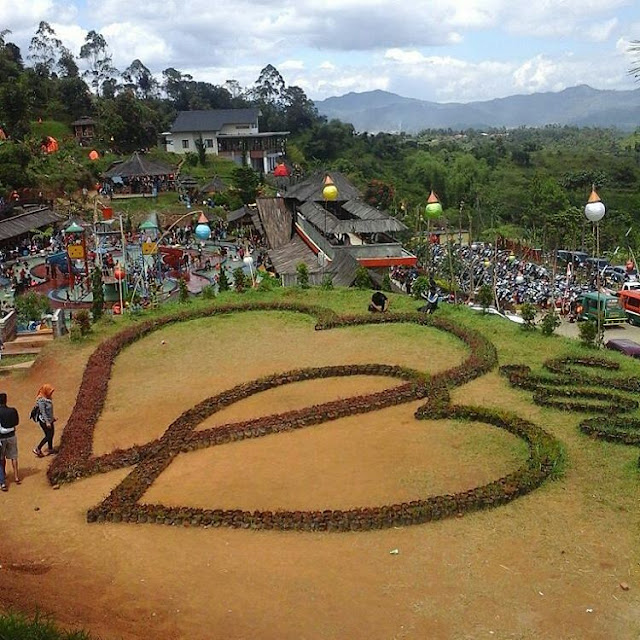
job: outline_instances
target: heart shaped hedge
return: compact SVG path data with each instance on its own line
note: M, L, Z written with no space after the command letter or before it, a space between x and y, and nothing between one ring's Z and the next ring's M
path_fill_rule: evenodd
M101 504L88 511L88 522L149 522L195 526L225 526L264 529L335 531L361 530L427 522L505 503L538 487L553 471L561 458L560 444L541 428L512 414L475 407L451 405L448 390L472 380L494 368L498 362L495 347L479 333L436 316L425 316L418 313L340 316L328 309L286 302L233 305L216 305L183 311L146 321L126 329L101 343L89 357L71 416L63 432L59 454L48 470L48 478L53 485L69 482L95 474L129 466L135 467ZM207 509L140 504L141 498L154 481L179 453L311 426L344 417L362 414L421 399L427 400L415 413L417 419L450 419L483 422L506 430L527 441L530 455L524 465L514 472L489 484L459 493L435 496L412 502L344 510L304 511L254 511ZM266 311L293 311L316 317L316 331L359 325L387 323L416 323L452 333L468 346L470 354L461 365L432 376L407 368L381 364L345 365L302 369L276 374L245 383L204 400L174 420L161 437L148 443L98 456L91 456L94 430L105 402L114 359L127 346L156 330L173 323L222 314L259 310ZM404 380L404 384L383 391L325 403L297 410L224 425L203 431L194 430L202 421L231 404L255 394L283 385L306 380L351 375L387 376Z

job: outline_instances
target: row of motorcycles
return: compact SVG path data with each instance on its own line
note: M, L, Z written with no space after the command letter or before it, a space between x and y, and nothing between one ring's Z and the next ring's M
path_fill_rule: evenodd
M596 289L596 273L586 267L579 267L573 272L565 271L553 273L553 269L532 262L519 259L509 251L496 251L492 246L476 244L471 246L454 246L450 256L447 247L439 245L432 245L432 266L438 277L448 281L452 266L460 290L475 294L482 285L488 285L494 288L498 306L504 310L515 310L515 306L525 303L532 303L544 310L555 304L558 312L570 321L576 321L578 301L583 294Z

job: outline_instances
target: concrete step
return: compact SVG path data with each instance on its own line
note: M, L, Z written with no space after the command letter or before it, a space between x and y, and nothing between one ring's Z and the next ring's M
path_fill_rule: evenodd
M19 369L27 369L31 367L36 360L27 361L10 365L3 365L0 360L0 369L8 370Z
M19 336L15 339L9 342L5 343L5 349L11 345L15 345L16 348L26 348L30 347L41 348L50 343L53 339L53 334L47 334L39 335L33 334L35 335L23 336Z
M3 355L14 355L35 354L39 354L42 349L44 345L38 346L24 346L9 342L10 343L5 343L3 351L2 350Z

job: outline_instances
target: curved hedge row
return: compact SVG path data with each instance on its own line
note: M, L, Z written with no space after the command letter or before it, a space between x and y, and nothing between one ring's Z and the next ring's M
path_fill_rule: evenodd
M150 522L196 526L219 526L336 531L360 530L421 523L505 503L538 487L553 471L561 456L559 445L551 436L531 423L510 414L472 407L458 407L450 404L448 390L490 371L498 363L495 347L478 332L459 326L437 316L402 314L339 316L326 309L290 303L264 303L260 304L215 306L185 311L145 322L129 328L101 343L89 358L72 415L63 433L59 455L47 472L51 483L61 483L118 468L135 465L127 477L97 506L88 511L88 522ZM418 419L452 419L484 422L507 430L524 439L529 445L529 458L520 469L489 484L466 491L404 503L346 510L302 511L275 511L209 510L138 503L149 487L178 454L193 450L315 425L331 420L365 413L421 399L429 399L415 414ZM161 437L151 442L97 457L91 456L94 429L103 407L113 364L118 353L129 344L168 324L217 314L257 310L268 311L279 310L305 313L316 317L316 330L336 329L355 325L411 322L444 330L460 338L470 348L470 354L460 366L432 376L410 369L380 364L334 366L294 370L248 382L204 400L174 420ZM202 431L194 430L202 421L231 404L260 392L283 385L306 380L349 375L366 375L392 377L404 380L404 384L383 391L325 403L294 411L228 424Z
M640 378L632 377L608 377L584 373L583 368L618 371L621 366L617 363L600 357L588 357L576 358L567 356L546 361L543 366L555 376L534 375L527 365L509 365L500 367L501 373L506 376L512 386L533 391L533 399L536 404L553 407L561 410L585 413L599 413L605 415L584 420L578 425L581 432L596 438L628 445L640 445L640 420L620 417L616 415L637 409L640 405L636 399L615 392L598 390L603 388L629 392L640 392Z

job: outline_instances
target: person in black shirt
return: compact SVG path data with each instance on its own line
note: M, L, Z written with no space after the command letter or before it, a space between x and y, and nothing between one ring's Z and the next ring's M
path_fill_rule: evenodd
M368 309L371 312L385 312L388 310L389 302L388 298L381 292L377 290L372 296Z
M16 409L7 406L7 393L0 393L0 490L7 491L5 471L5 463L6 459L11 460L14 474L14 480L16 484L21 484L18 468L18 455L17 438L15 428L19 423L19 417Z

